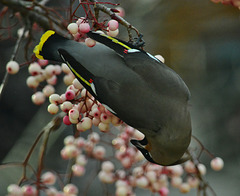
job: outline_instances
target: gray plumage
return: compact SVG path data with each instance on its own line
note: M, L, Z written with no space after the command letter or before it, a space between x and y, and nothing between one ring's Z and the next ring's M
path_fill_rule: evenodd
M91 48L87 47L85 44L66 39L59 36L57 41L50 37L44 44L41 54L45 59L59 61L68 61L68 58L61 54L61 49L67 52L68 54L75 63L70 63L73 69L78 70L78 66L82 66L94 76L93 81L96 91L95 97L101 102L110 107L120 119L145 134L148 143L147 147L139 143L139 147L146 148L150 153L150 155L155 162L162 165L169 165L181 163L181 158L187 149L190 142L191 134L191 122L189 110L189 103L190 93L186 85L179 75L163 63L153 58L141 50L123 55L119 54L109 47L99 43L95 46Z

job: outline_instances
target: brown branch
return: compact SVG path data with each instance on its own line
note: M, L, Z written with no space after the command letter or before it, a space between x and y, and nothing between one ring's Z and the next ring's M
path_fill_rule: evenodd
M26 1L22 0L0 0L0 1L3 5L7 6L15 12L19 12L24 18L26 18L33 23L34 22L35 22L44 29L46 30L48 29L52 29L59 33L59 34L66 35L68 31L66 29L66 24L62 20L57 17L50 11L48 13L48 9L42 5L35 2ZM47 9L42 9L45 8Z

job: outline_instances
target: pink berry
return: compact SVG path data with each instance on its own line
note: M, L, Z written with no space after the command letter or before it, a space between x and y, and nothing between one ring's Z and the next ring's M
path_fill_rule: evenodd
M83 88L82 84L78 81L79 80L75 78L73 81L73 85L76 89L81 90Z
M118 21L114 20L110 20L108 23L108 26L110 31L114 31L118 29L119 23L118 25Z
M62 63L61 66L63 72L67 74L70 73L71 73L71 71L69 67L66 65L68 64Z
M100 122L100 119L99 118L95 118L95 116L92 120L92 122L94 126L98 126Z
M65 94L67 100L73 100L75 97L75 92L72 90L67 90Z
M126 16L125 15L125 10L121 7L116 7L116 8L119 12L120 13L115 13L118 15L122 17Z
M75 109L70 109L72 110L69 110L68 114L69 112L69 118L76 119L80 118L79 117L79 111Z
M70 145L71 143L71 145L75 143L75 139L74 136L70 135L64 138L64 144L66 145Z
M42 91L43 91L44 95L47 97L48 97L54 93L55 92L55 88L51 85L49 84L45 86Z
M169 189L166 187L162 187L159 192L160 194L160 196L167 196L169 193Z
M51 77L46 80L48 84L52 85L56 85L57 81L57 79L56 75L52 75Z
M45 173L41 176L41 178L43 183L49 185L53 185L56 181L56 176L51 172L47 172Z
M147 187L149 183L148 179L144 176L142 176L136 179L136 185L141 188L146 188Z
M84 175L85 171L85 168L83 166L76 164L75 163L72 167L73 175L76 176L80 176Z
M70 159L70 158L74 158L77 157L77 156L79 152L79 151L75 145L71 144L67 145L63 148L65 151L66 156Z
M10 184L7 188L7 190L10 196L12 195L15 196L22 196L23 194L23 192L21 188L16 184Z
M6 69L9 74L14 74L18 73L18 72L20 68L19 64L15 61L9 61L6 66Z
M101 169L106 172L108 173L113 171L115 167L114 168L114 164L110 161L104 161L101 166Z
M68 101L64 101L60 106L61 110L66 113L68 113L70 109L74 108L73 107L73 104L72 103Z
M99 130L103 132L109 132L110 128L109 129L109 124L107 124L102 122L101 121L98 125Z
M95 148L94 146L93 152L93 156L97 159L103 159L105 155L106 151L104 147L102 146L96 146Z
M107 115L106 113L102 113L100 116L101 123L102 122L108 124L111 122L111 116Z
M74 144L79 148L80 148L84 147L85 143L85 139L81 137L79 137L75 139Z
M127 196L128 194L128 187L126 186L119 186L118 188L117 186L116 192L116 196Z
M38 63L40 66L44 66L48 65L48 60L38 59Z
M71 121L70 121L68 116L64 116L63 119L63 123L66 125L71 125L72 124Z
M78 193L78 188L73 184L68 184L63 188L63 192L67 195L77 195Z
M114 182L114 177L113 173L109 172L111 173L108 173L104 171L100 171L98 174L98 178L101 179L99 180L105 183L109 183L107 184L112 183Z
M34 104L39 105L43 104L46 98L44 94L41 92L40 91L36 92L36 93L32 95L32 100Z
M189 192L191 188L189 184L187 183L182 183L179 188L180 192L183 193L188 193Z
M92 133L88 135L88 140L94 143L98 143L100 139L100 137L98 133L94 132L92 132Z
M51 64L45 67L45 72L48 78L49 77L50 77L54 75L55 73L55 69L54 65Z
M36 62L32 63L31 63L28 68L29 73L33 76L40 74L42 69L41 69L40 65Z
M85 44L89 47L94 47L96 45L96 41L90 38L86 38L85 40Z
M53 66L55 67L55 73L56 75L60 75L62 71L61 67L62 66L58 65Z
M89 117L85 117L81 119L81 120L77 125L77 130L81 131L85 131L90 129L92 126L92 121Z
M53 115L57 113L59 111L59 107L55 104L50 104L47 109L49 113Z
M210 164L212 169L216 171L218 171L222 169L224 165L224 161L221 159L223 158L217 157L213 159L212 159Z
M196 172L196 168L193 162L191 161L188 161L185 163L184 170L185 168L186 172L191 173L195 173Z
M206 166L205 165L200 163L200 164L197 165L197 167L201 175L205 175L206 173Z
M72 83L75 78L75 77L72 73L68 73L70 74L65 75L63 79L64 83L68 86L72 84Z
M57 94L51 94L49 97L49 102L55 104L61 104L62 102L62 101L59 95Z
M85 155L81 154L79 155L78 155L76 159L76 163L79 165L84 166L87 164L87 159Z
M180 187L180 186L182 183L182 178L180 177L175 176L171 178L171 185L176 188Z
M70 23L67 27L68 31L72 34L76 34L78 31L78 24L76 23Z
M90 27L89 23L82 23L79 25L79 29L81 33L85 33L84 34L89 32L90 31Z
M24 185L22 188L23 196L36 196L37 192L35 187L28 185Z
M108 35L112 37L116 37L119 33L119 29L117 29L113 31L109 30L107 33Z
M30 88L37 88L39 85L39 83L36 77L34 76L29 76L26 81L27 86Z

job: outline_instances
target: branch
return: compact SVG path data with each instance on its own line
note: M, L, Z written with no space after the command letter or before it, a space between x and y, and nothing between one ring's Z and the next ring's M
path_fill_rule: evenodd
M21 0L0 0L0 3L7 6L15 12L20 12L21 15L26 18L33 23L34 22L35 22L44 29L52 29L59 33L59 34L66 35L68 31L66 30L66 26L65 22L60 19L62 18L56 17L52 10L50 10L40 3L27 1Z

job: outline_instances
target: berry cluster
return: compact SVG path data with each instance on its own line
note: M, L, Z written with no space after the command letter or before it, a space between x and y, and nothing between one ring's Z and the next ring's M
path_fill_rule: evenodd
M215 3L229 4L239 8L240 10L240 0L210 0Z
M46 188L45 192L47 196L77 196L79 191L78 192L78 188L73 184L68 184L63 187L63 190L59 191L52 185L54 185L56 180L56 176L52 173L50 172L46 172L41 176L42 180L42 181L46 187ZM21 187L15 184L12 184L8 186L7 191L8 189L8 195L6 196L34 196L38 195L36 187L31 185L25 185Z

